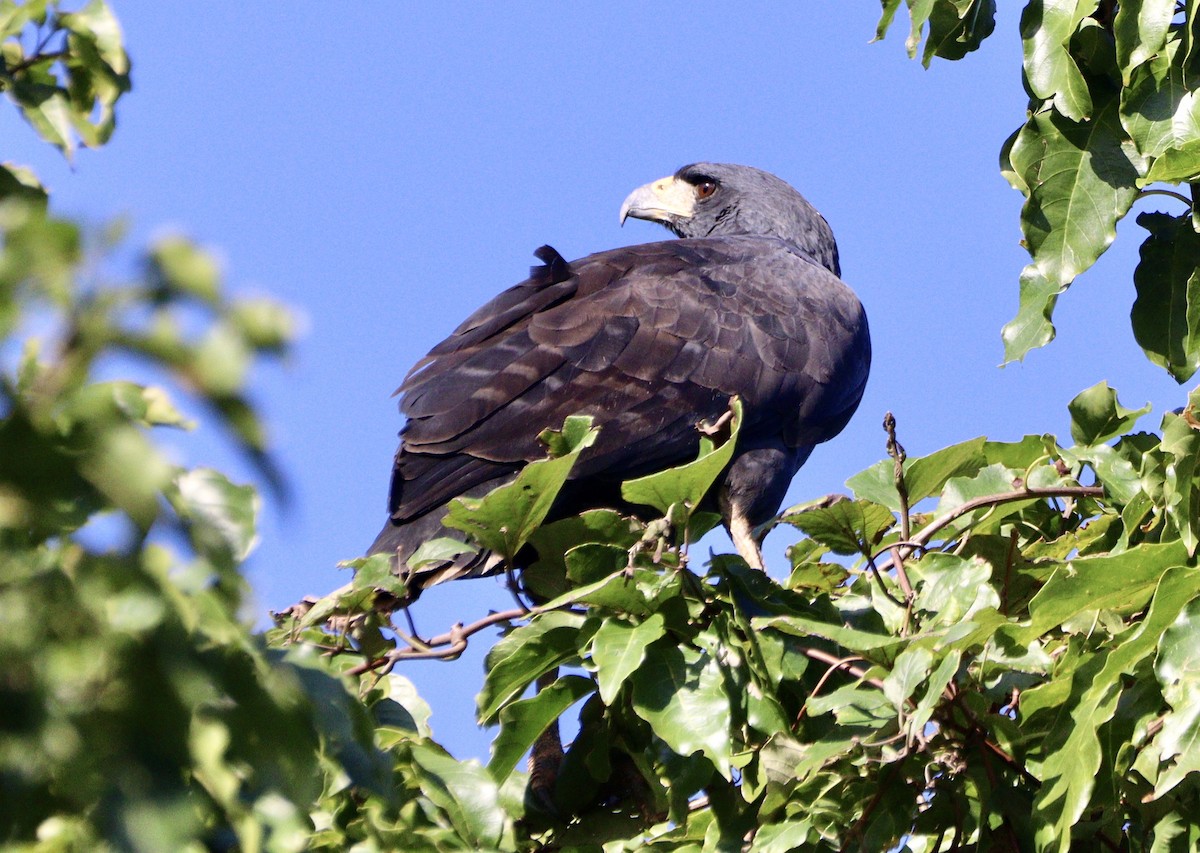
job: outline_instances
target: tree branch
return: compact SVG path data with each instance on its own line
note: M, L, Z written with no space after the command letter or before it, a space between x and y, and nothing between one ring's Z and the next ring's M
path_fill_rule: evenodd
M1060 497L1103 497L1104 489L1100 486L1063 486L1042 488L1026 487L1007 492L984 496L970 500L933 520L924 528L913 536L903 547L897 549L903 558L908 558L916 549L926 547L937 533L958 519L980 508L1000 505L1011 502L1025 500L1048 499ZM880 567L880 571L893 567L890 561Z

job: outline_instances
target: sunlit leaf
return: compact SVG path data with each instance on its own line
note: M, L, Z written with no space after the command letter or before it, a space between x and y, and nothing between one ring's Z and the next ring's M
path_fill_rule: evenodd
M1200 773L1200 599L1193 599L1183 610L1173 624L1164 631L1158 642L1155 672L1161 686L1163 697L1171 707L1171 712L1164 717L1162 729L1156 741L1160 759L1170 766L1158 779L1154 793L1155 797L1161 797L1179 784L1187 774Z
M592 659L596 668L596 675L602 700L607 704L612 704L620 687L643 663L647 647L662 636L666 628L662 614L654 613L641 623L631 624L622 620L610 619L604 622L594 636L592 642Z
M1120 124L1116 97L1099 102L1089 120L1078 120L1091 111L1089 102L1074 98L1064 89L1049 92L1058 104L1060 97L1073 104L1076 122L1055 110L1035 112L1021 130L1007 152L1011 170L1028 193L1021 219L1026 246L1033 258L1022 274L1018 316L1003 329L1006 361L1019 360L1032 348L1046 344L1054 334L1050 321L1057 296L1096 261L1114 239L1116 222L1125 215L1137 195L1136 181L1145 170L1145 162ZM1045 73L1039 78L1056 87L1078 71L1054 70L1050 61L1064 47L1055 36L1045 36ZM1076 4L1055 2L1059 21L1067 22ZM1038 4L1029 4L1026 15Z
M709 440L702 441L700 454L694 462L622 483L622 498L632 503L651 506L665 515L674 504L684 506L690 511L698 506L712 484L728 464L733 454L742 418L742 403L735 398L731 402L733 417L728 438L716 446Z
M481 724L490 725L497 721L500 710L523 693L540 676L576 657L586 636L581 636L583 617L563 611L552 611L537 615L527 624L514 629L498 642L488 654L486 664L487 675L482 689L477 698L477 716Z
M645 664L632 675L634 709L675 752L686 757L699 750L726 779L731 775L731 739L728 726L731 711L730 698L725 689L720 667L713 657L700 651L661 640L646 648Z
M1024 45L1024 60L1025 78L1030 89L1037 98L1051 100L1059 113L1076 122L1092 118L1093 105L1088 86L1069 47L1070 41L1080 23L1088 13L1088 4L1067 0L1032 0L1026 6L1021 18L1021 28Z
M1105 442L1132 428L1140 416L1151 410L1149 404L1137 410L1124 408L1117 399L1117 392L1108 385L1107 381L1102 381L1077 395L1067 406L1072 418L1071 428L1072 438L1081 445L1091 445Z
M1194 570L1175 568L1165 572L1154 592L1153 601L1145 618L1129 637L1106 656L1093 656L1074 673L1076 698L1059 706L1059 719L1049 729L1050 750L1038 773L1043 783L1036 796L1034 818L1038 825L1037 836L1039 848L1067 853L1070 845L1071 828L1088 804L1102 759L1102 747L1098 731L1113 717L1121 692L1117 687L1120 676L1131 673L1134 666L1154 651L1162 634L1200 588Z
M545 443L557 450L558 455L526 465L514 480L493 490L483 498L460 497L452 501L444 525L469 533L486 549L501 555L511 561L545 518L580 454L595 441L599 431L590 427L590 418L569 417L561 434L544 436Z
M889 509L869 501L859 500L855 501L840 501L826 507L815 508L783 516L783 521L796 527L837 554L849 555L871 553L885 532L895 524L895 518Z

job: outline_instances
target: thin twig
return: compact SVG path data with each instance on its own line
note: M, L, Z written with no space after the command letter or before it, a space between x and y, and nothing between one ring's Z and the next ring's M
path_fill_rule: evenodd
M854 660L865 660L857 655L844 658L840 658L832 654L816 648L802 648L802 653L814 660L828 664L836 669L840 668L852 675L882 690L884 686L883 680L866 676L867 671L848 662Z
M830 663L829 667L809 693L797 714L797 723L805 714L808 700L817 695L831 676L839 669L843 668L854 675L856 668L851 665L851 661L863 659L855 655L848 656L843 658L834 658L831 662L821 657L816 656L819 654L823 656L827 654L815 649L806 649L803 651L815 660ZM829 658L834 657L829 654Z
M887 588L880 570L871 556L867 553L866 557L868 566L881 591L886 598L898 607L905 608L907 604L894 596Z
M896 438L896 421L892 412L888 411L884 416L883 426L887 434L887 453L894 461L893 474L894 484L899 497L900 511L901 538L906 541L911 537L909 502L909 497L904 475L904 463L906 459L906 451Z
M386 666L390 667L400 660L431 659L447 659L459 656L466 647L468 638L478 632L498 623L515 620L541 612L536 610L511 609L506 611L492 613L466 626L458 623L447 633L433 637L428 641L404 648L393 649L381 657L361 663L348 671L350 675L357 676Z
M886 451L893 460L893 479L899 502L899 518L901 530L901 540L908 542L911 536L911 519L909 499L904 470L904 466L907 456L905 449L896 437L896 420L892 412L888 410L883 421L883 426L887 436ZM907 634L911 618L911 611L915 596L915 592L908 576L904 562L904 556L894 544L891 548L892 564L896 571L897 581L905 595L905 616L902 634Z
M1161 195L1170 197L1187 204L1190 208L1192 203L1190 199L1182 194L1174 191L1160 188L1149 188L1141 190L1138 194L1138 198L1154 195Z

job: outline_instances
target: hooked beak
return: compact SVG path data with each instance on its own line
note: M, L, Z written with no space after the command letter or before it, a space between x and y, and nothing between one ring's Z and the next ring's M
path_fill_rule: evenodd
M691 217L695 210L695 192L691 185L673 176L669 176L637 188L625 199L620 211L620 221L622 225L630 217L661 223L669 226L673 222Z

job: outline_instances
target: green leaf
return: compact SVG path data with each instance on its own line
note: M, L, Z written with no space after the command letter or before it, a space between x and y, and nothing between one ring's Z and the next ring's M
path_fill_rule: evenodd
M254 357L244 338L231 323L218 321L207 329L192 354L187 368L192 378L205 394L219 398L233 396L244 387Z
M684 758L700 751L727 780L732 773L731 757L732 743L729 728L731 713L731 697L726 693L721 667L712 656L692 648L678 645L672 640L662 639L646 648L645 663L632 676L634 710L672 750Z
M934 655L927 647L911 646L898 655L891 670L883 681L883 691L899 715L904 713L908 701L923 681L930 675Z
M507 818L500 804L498 786L483 768L473 761L457 761L434 744L414 744L412 748L413 765L422 793L445 811L464 838L477 847L483 849L499 849Z
M510 562L542 523L580 454L595 441L599 431L589 426L591 418L568 417L561 433L543 433L542 440L559 453L555 457L529 463L512 482L498 487L482 498L459 497L451 502L444 524L468 533L486 549L501 555Z
M1089 4L1070 0L1029 0L1021 16L1021 34L1024 44L1024 72L1027 85L1034 96L1043 100L1051 100L1059 113L1073 121L1084 121L1092 116L1093 104L1088 85L1073 56L1070 46L1070 40L1089 11Z
M852 652L861 653L897 648L905 645L906 639L888 634L879 634L805 617L790 615L789 616L757 617L752 620L752 625L758 630L772 628L789 635L803 638L820 637L842 646Z
M826 507L821 507L783 516L781 520L796 527L838 555L871 554L886 531L896 523L892 511L886 507L864 500L851 501L843 500Z
M934 552L927 554L910 571L917 593L914 606L929 615L927 626L953 626L963 623L985 608L1000 608L999 595L991 584L992 566L978 557L969 558L947 553Z
M1121 92L1121 121L1139 150L1145 157L1158 158L1166 152L1179 149L1200 139L1200 105L1195 96L1195 86L1191 84L1181 64L1183 38L1173 38L1166 42L1161 52L1132 70L1128 87ZM1123 3L1119 13L1127 12Z
M1044 346L1054 339L1055 331L1051 321L1058 297L1066 288L1043 274L1032 263L1022 270L1019 281L1019 301L1018 314L1001 330L1005 349L1005 362L1021 361L1030 350Z
M809 819L793 819L763 826L755 833L753 843L750 849L751 853L789 853L793 851L803 849L807 842L816 839L817 835Z
M1173 183L1194 182L1200 178L1200 139L1193 139L1168 149L1155 159L1143 179L1138 182L1139 187L1159 182Z
M412 569L418 569L427 564L435 564L452 561L460 555L468 553L475 553L479 550L474 546L460 540L449 537L439 537L426 541L419 546L407 560L408 566Z
M526 625L513 629L494 646L487 656L485 664L486 678L477 699L477 717L481 725L492 725L497 721L500 710L519 696L540 676L578 656L580 647L587 638L581 631L584 621L582 616L562 611L551 611L538 614Z
M943 657L928 677L926 690L909 715L907 723L910 736L916 737L923 733L924 728L932 717L935 709L943 700L942 693L957 673L962 659L962 652L955 649Z
M393 673L380 681L387 695L370 708L377 726L377 733L382 741L388 741L387 729L402 733L402 739L421 738L432 738L432 731L428 722L433 712L429 705L418 693L412 682L406 677ZM380 743L386 749L398 741Z
M1186 565L1188 559L1187 550L1180 540L1157 544L1144 544L1121 553L1078 558L1057 569L1030 602L1030 625L1015 632L1019 642L1027 642L1081 613L1096 610L1110 610L1123 615L1129 615L1144 607L1165 573L1172 568Z
M1163 51L1175 12L1176 0L1121 0L1112 27L1118 64L1121 70L1123 83L1128 87L1133 70L1157 56Z
M1018 134L1007 154L1018 185L1027 189L1027 200L1022 210L1022 228L1033 262L1022 271L1019 314L1003 330L1007 361L1020 360L1030 349L1046 344L1054 335L1050 321L1057 297L1105 251L1115 237L1115 224L1126 214L1137 195L1136 181L1145 170L1145 162L1120 125L1117 98L1110 97L1098 104L1090 121L1073 121L1053 110L1034 113Z
M6 162L0 165L0 202L11 199L18 200L34 205L44 210L48 200L47 192L34 173L29 168Z
M75 148L71 109L65 93L55 87L20 80L11 89L23 116L42 138L59 149L68 160L72 158Z
M173 500L176 510L187 525L190 536L198 551L221 564L230 566L244 561L257 543L257 516L262 503L253 487L233 485L221 472L206 468L197 468L182 474L176 479Z
M402 579L394 573L392 566L392 558L386 554L375 554L353 561L354 575L352 583L352 589L372 592L380 589L400 599L406 596L406 587Z
M1140 417L1150 411L1150 404L1134 411L1121 406L1117 398L1117 392L1108 385L1107 381L1102 381L1077 395L1068 405L1071 418L1071 433L1074 440L1081 445L1101 444L1131 429Z
M944 448L922 457L909 457L904 464L904 478L910 506L940 491L948 479L973 474L988 463L982 451L987 441L983 436ZM902 511L894 480L894 461L888 458L846 480L847 487L853 490L856 496L885 506L894 512Z
M1150 231L1140 250L1140 260L1134 272L1134 282L1138 295L1131 311L1131 320L1136 340L1151 361L1163 367L1179 382L1187 381L1200 367L1200 235L1195 232L1189 216L1175 217L1162 213L1143 213L1137 217L1138 224Z
M1179 784L1187 774L1200 772L1200 599L1193 599L1183 610L1172 625L1164 631L1158 642L1155 670L1164 699L1172 709L1163 719L1162 729L1155 742L1160 761L1169 765L1155 785L1154 798L1161 797Z
M1101 765L1102 747L1098 734L1102 726L1112 719L1121 696L1120 679L1132 673L1136 665L1154 651L1160 637L1200 587L1200 580L1195 569L1176 567L1165 571L1155 589L1151 605L1144 619L1123 642L1106 655L1089 656L1084 665L1072 673L1072 698L1058 706L1058 718L1050 726L1045 758L1038 775L1044 781L1035 798L1033 816L1038 824L1036 835L1039 849L1069 853L1072 828L1088 806Z
M285 351L289 343L295 338L297 331L297 323L293 313L270 299L240 299L230 306L229 319L243 337L257 350L278 353Z
M567 675L557 679L553 684L538 691L535 696L509 704L500 711L500 731L492 745L492 757L486 769L498 784L503 784L511 774L519 761L543 732L577 701L595 690L595 684L591 679L576 675Z
M975 49L994 31L996 5L994 0L939 0L933 3L929 17L929 29L921 62L927 69L934 55L949 60L959 60Z
M901 0L881 0L882 6L882 10L881 17L876 28L876 33L873 41L879 41L885 38L887 32L890 27L895 15L901 4Z
M716 479L728 464L733 454L742 420L742 403L735 397L730 402L733 418L728 438L716 447L710 439L702 439L698 458L690 463L623 483L621 490L623 499L631 503L651 506L665 515L673 505L686 507L689 512L697 507Z
M591 657L595 666L600 695L606 705L612 705L619 690L629 676L639 668L645 659L646 648L665 634L665 622L661 613L653 613L644 621L635 625L625 621L612 618L605 620L592 639Z
M941 498L936 509L936 515L941 516L973 500L1013 491L1018 485L1021 474L1001 464L992 464L978 470L971 476L950 478L943 488ZM1015 502L984 508L993 518L1000 517L1016 511L1020 504Z
M1163 498L1168 516L1174 524L1190 556L1195 554L1200 543L1200 444L1200 427L1195 419L1196 410L1200 408L1200 390L1191 394L1188 408L1180 415L1170 413L1164 416L1161 449L1167 459L1163 488Z

